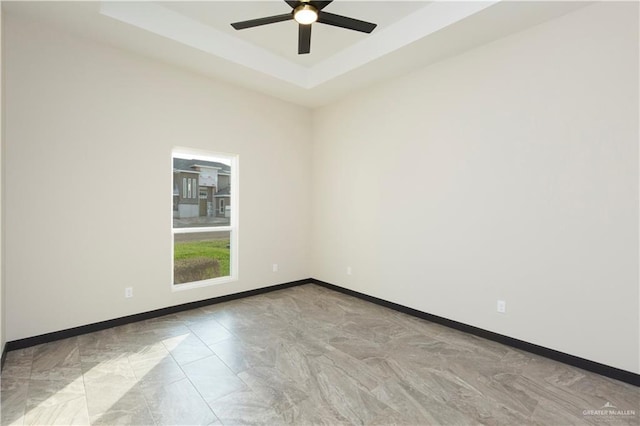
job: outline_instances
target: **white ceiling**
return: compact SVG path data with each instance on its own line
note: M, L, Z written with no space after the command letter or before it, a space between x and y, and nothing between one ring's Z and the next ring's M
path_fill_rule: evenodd
M293 21L283 22L237 31L231 27L230 23L268 16L283 14L291 11L291 7L282 0L274 1L218 1L213 8L210 2L164 2L159 4L196 21L212 27L228 35L239 38L281 56L290 61L309 67L368 37L367 34L320 24L312 26L312 48L310 54L297 55L298 25ZM325 11L355 18L378 24L376 33L393 23L427 5L427 2L406 1L386 2L360 2L338 0L326 7Z
M290 12L291 8L283 0L237 1L205 1L137 2L119 1L97 2L2 2L3 12L49 23L76 34L183 67L202 74L231 82L301 105L313 107L323 105L382 80L401 75L469 49L562 15L587 4L583 2L459 1L359 1L335 0L325 11L379 24L371 35L320 24L312 26L311 54L297 55L297 23L289 21L237 31L229 23Z

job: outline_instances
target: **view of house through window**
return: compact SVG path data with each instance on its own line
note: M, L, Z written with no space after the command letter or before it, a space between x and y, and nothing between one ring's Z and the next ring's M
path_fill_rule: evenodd
M173 285L182 285L190 283L206 284L233 279L236 274L234 265L236 248L235 240L237 225L236 221L237 213L233 211L232 197L235 193L231 186L235 180L235 157L215 154L207 155L191 153L187 150L174 150L172 155L173 171L173 227Z

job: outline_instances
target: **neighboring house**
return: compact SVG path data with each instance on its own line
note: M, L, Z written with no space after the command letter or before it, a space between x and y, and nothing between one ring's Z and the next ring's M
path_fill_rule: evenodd
M230 166L223 163L173 158L173 218L186 218L202 216L212 216L223 217L228 216L230 203Z
M216 192L214 196L216 204L216 216L223 217L230 217L230 167L226 170L220 170L218 173L218 186L220 189Z

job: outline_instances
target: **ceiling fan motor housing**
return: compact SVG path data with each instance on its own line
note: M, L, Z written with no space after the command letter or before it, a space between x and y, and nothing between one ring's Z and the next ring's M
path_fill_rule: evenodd
M233 23L230 25L237 30L240 30L290 20L294 20L299 24L298 51L299 54L310 54L311 25L315 22L356 31L367 33L371 33L376 26L376 24L326 12L323 9L329 5L334 0L284 0L293 10L289 13Z

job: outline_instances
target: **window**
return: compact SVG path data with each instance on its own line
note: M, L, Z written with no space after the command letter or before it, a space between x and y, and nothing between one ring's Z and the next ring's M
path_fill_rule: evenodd
M173 213L172 226L173 242L172 246L173 276L172 282L174 290L179 290L232 281L237 279L237 217L237 156L209 153L185 149L177 149L172 152L173 183L172 187ZM225 180L218 180L218 175L225 176ZM219 187L220 181L226 184L224 188ZM175 194L176 188L181 194ZM204 178L200 179L201 172Z

